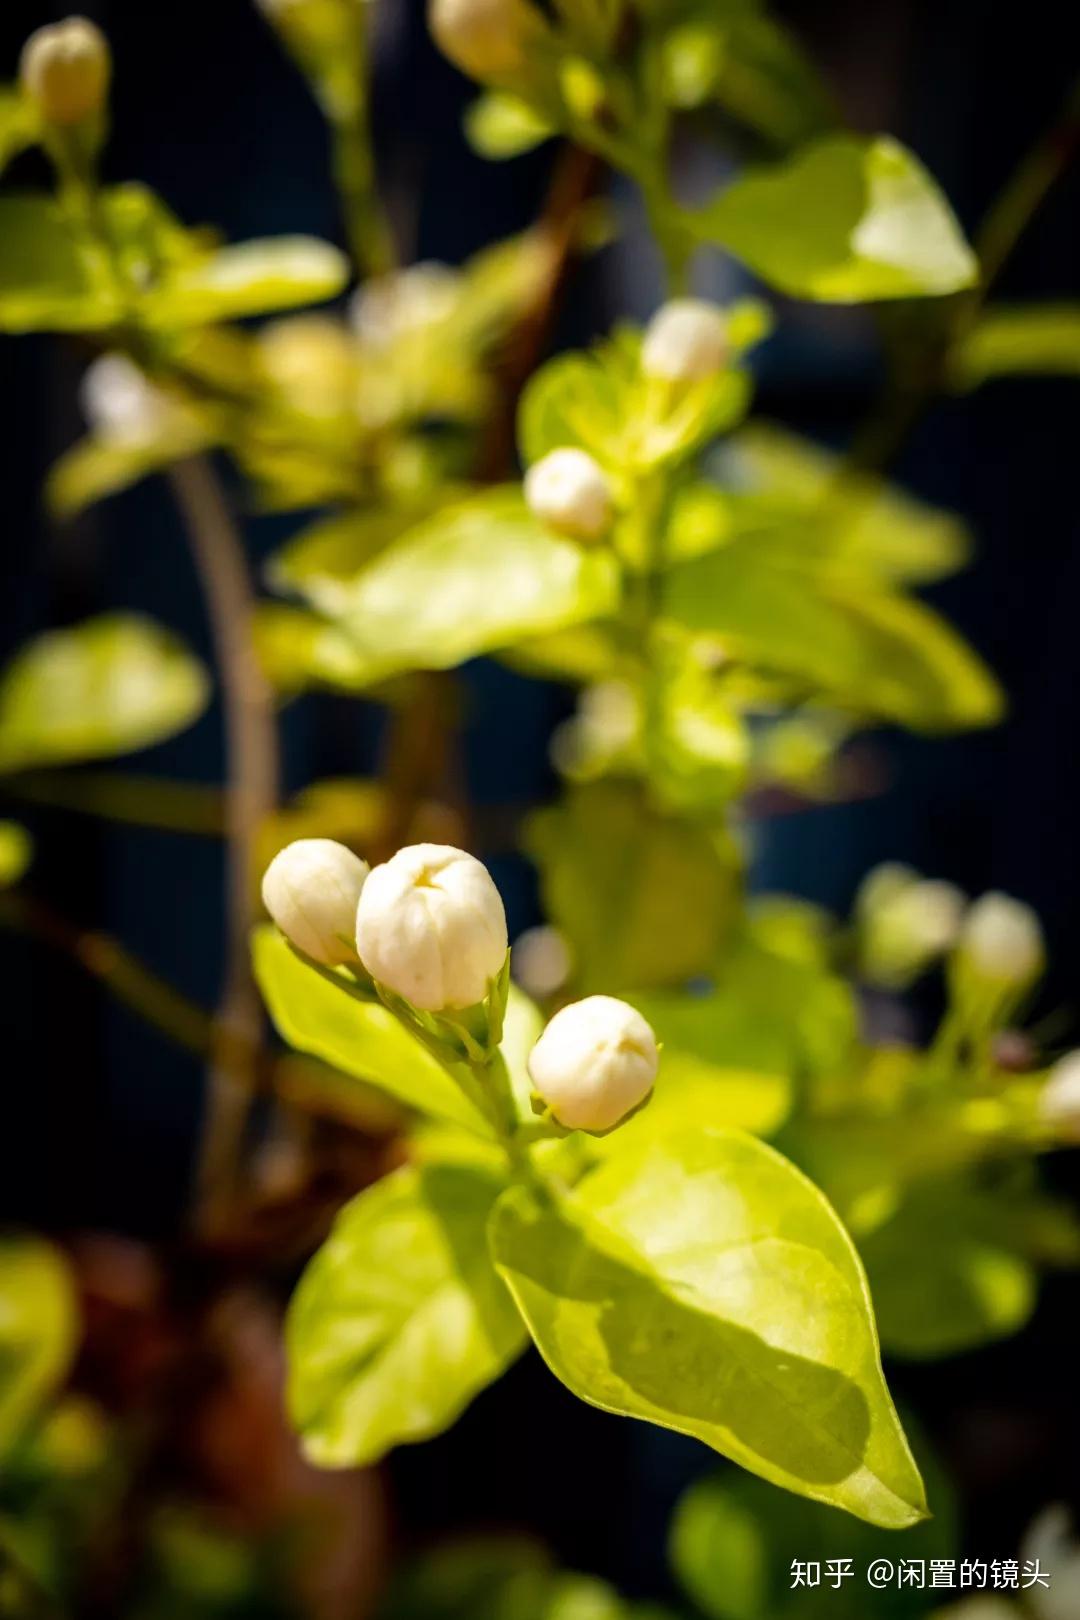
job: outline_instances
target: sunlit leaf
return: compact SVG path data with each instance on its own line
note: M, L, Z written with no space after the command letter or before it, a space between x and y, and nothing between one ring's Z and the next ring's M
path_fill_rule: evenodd
M164 324L202 324L322 302L338 295L349 281L348 261L338 249L317 239L297 236L260 240L224 247L205 259L173 273L146 300L152 317Z
M505 160L529 151L550 137L555 132L529 104L508 93L490 90L476 99L466 111L465 130L470 145L481 156L491 160Z
M1010 304L992 305L983 312L972 330L966 335L953 358L955 382L962 388L973 388L992 378L1017 374L1080 376L1080 304L1050 303L1036 305Z
M822 1194L783 1158L750 1136L700 1129L639 1146L611 1159L556 1205L519 1186L502 1195L491 1221L492 1252L544 1357L556 1375L588 1403L694 1436L774 1483L885 1527L904 1528L927 1515L923 1486L884 1383L865 1277L846 1233Z
M524 1327L486 1252L486 1219L504 1183L477 1167L435 1165L401 1170L361 1194L343 1209L329 1238L308 1267L291 1304L288 1324L289 1408L307 1455L321 1466L353 1466L376 1461L397 1443L426 1439L450 1426L475 1394L503 1371L526 1343Z
M306 608L260 600L253 622L253 642L262 668L276 689L287 697L312 688L349 693L363 692L383 678L383 667L364 652L344 629Z
M700 235L729 249L767 282L790 295L830 302L852 302L949 294L975 284L978 265L942 193L917 159L891 137L861 138L847 135L822 137L781 164L747 172L690 221Z
M74 1350L77 1322L74 1289L65 1264L53 1246L36 1237L9 1236L0 1239L0 1453L6 1450L63 1378Z
M151 621L135 614L105 614L74 628L45 633L20 651L0 676L0 770L8 771L130 752L157 743L190 725L204 709L210 692L206 672L176 637Z
M209 433L192 424L190 429L151 440L144 444L114 444L92 437L84 438L58 460L50 470L46 484L46 497L51 510L60 518L70 518L101 499L117 494L177 461L207 447L212 440Z

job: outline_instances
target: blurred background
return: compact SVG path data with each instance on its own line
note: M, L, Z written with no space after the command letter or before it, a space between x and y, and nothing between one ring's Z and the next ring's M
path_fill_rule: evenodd
M845 911L862 873L882 858L903 859L974 892L999 887L1030 901L1045 922L1052 966L1041 1006L1075 1039L1080 948L1080 634L1080 507L1076 495L1077 394L1073 379L1015 380L933 407L894 469L899 482L969 521L979 546L974 564L932 596L1004 680L1012 709L1000 729L938 741L880 732L870 739L866 768L875 790L852 802L769 816L754 824L755 882ZM5 1107L0 1133L0 1219L78 1238L96 1307L126 1354L169 1366L168 1397L183 1403L207 1369L170 1362L144 1307L157 1286L148 1241L172 1243L188 1189L201 1100L201 1066L105 997L91 979L49 947L0 933ZM350 1481L315 1487L346 1503L350 1556L362 1563L388 1521L399 1548L460 1529L529 1528L565 1562L607 1576L632 1594L665 1595L664 1526L679 1491L705 1464L700 1447L583 1409L529 1357L482 1397L449 1436L392 1457L383 1488ZM293 231L340 238L322 123L301 79L247 0L190 0L177 8L119 0L85 8L111 37L117 65L108 177L145 179L188 222L210 221L234 239ZM1065 95L1080 62L1077 13L1050 0L1015 8L958 0L945 5L899 0L803 0L777 8L818 62L853 127L898 134L936 175L969 231ZM166 489L152 479L62 528L45 519L39 492L46 469L81 432L76 389L85 358L75 343L29 337L0 346L0 440L4 477L0 654L36 632L114 606L148 611L209 656L201 598ZM966 1551L1010 1555L1035 1510L1054 1499L1080 1510L1080 1327L1073 1280L1048 1281L1032 1328L1005 1345L892 1377L961 1484ZM496 166L471 155L460 130L471 89L430 46L420 0L381 0L376 37L376 142L390 212L412 258L457 261L533 218L551 169L550 149ZM120 828L86 814L18 805L38 841L34 890L76 920L102 926L193 999L211 1006L220 976L221 849L213 837ZM568 709L568 696L485 661L464 671L465 769L514 935L539 919L534 874L510 848L517 811L554 791L546 741ZM867 314L781 301L777 331L756 357L759 414L841 447L875 395L878 350ZM577 270L558 323L557 347L589 340L618 313L648 315L658 299L660 272L634 223L634 198L615 192L627 229ZM295 700L283 716L286 786L373 770L380 748L380 710L322 694ZM1006 297L1061 299L1080 287L1080 165L1074 165L1030 229L999 290ZM227 1340L252 1411L221 1416L215 1489L253 1455L267 1491L290 1441L255 1441L262 1378L273 1390L275 1345L255 1305ZM222 717L215 706L196 726L125 766L172 781L215 784L222 776ZM9 0L0 9L0 78L11 78L23 38L64 8ZM245 527L253 559L285 537L289 520L253 516ZM716 263L698 290L723 299L742 288L744 273ZM20 159L14 178L36 182L39 159ZM510 1485L503 1465L509 1433L519 1457ZM195 1466L182 1447L167 1462L181 1474Z

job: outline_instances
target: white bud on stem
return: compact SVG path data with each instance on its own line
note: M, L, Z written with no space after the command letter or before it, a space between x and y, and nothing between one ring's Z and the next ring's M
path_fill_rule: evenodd
M1043 935L1037 915L1030 906L1001 892L991 891L972 904L961 932L959 948L968 969L981 979L1006 987L1017 987L1029 984L1041 972L1045 958Z
M598 994L564 1007L552 1018L529 1055L528 1070L536 1091L558 1122L566 1128L597 1132L609 1130L646 1099L657 1077L659 1058L655 1035L646 1020L626 1002Z
M674 382L698 381L717 375L726 365L729 354L727 323L723 311L706 301L687 298L673 300L662 306L652 318L645 331L641 355L642 369L646 375Z
M60 23L40 28L29 37L22 50L20 61L20 79L23 90L47 123L61 127L68 127L82 123L104 109L111 73L111 58L108 43L100 29L84 17L74 16Z
M501 898L486 868L472 856L451 846L423 844L402 849L386 863L375 868L363 889L356 916L356 944L361 961L373 978L421 1010L433 1012L470 1007L482 1002L502 970L508 947L507 925Z
M530 468L525 478L524 491L527 504L534 515L552 529L580 540L591 541L600 539L610 526L612 518L611 488L606 475L592 456L578 448L567 447L553 450Z
M464 72L480 80L508 81L516 78L528 68L529 47L540 35L540 21L526 0L429 0L429 24L432 35L442 52Z
M1059 1060L1050 1071L1039 1100L1039 1111L1044 1122L1066 1141L1080 1144L1080 1050L1074 1050Z
M263 876L262 901L276 924L292 945L317 962L331 967L355 960L354 935L357 906L370 871L368 865L344 845L328 839L301 839L288 845L276 855Z

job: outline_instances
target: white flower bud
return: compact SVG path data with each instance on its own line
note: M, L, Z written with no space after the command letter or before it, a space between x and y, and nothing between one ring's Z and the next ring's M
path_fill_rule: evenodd
M23 48L20 60L20 80L25 93L48 123L58 126L71 126L82 122L100 111L104 106L111 74L110 50L104 34L89 20L76 16L56 24L40 28L30 36Z
M1074 1050L1059 1060L1050 1071L1039 1100L1039 1111L1043 1121L1065 1140L1080 1144L1080 1051Z
M268 912L291 944L315 961L330 966L352 961L356 955L353 944L357 906L369 874L369 865L343 845L329 839L302 839L289 844L274 857L263 876L262 898Z
M662 306L652 318L645 331L641 355L642 369L646 375L675 382L697 381L717 375L727 363L729 351L727 322L722 310L703 300L687 298L673 300Z
M463 71L477 79L512 80L527 70L529 48L540 35L539 19L525 0L429 0L429 24L432 35L442 52Z
M512 958L512 971L515 981L533 998L542 999L554 993L566 982L573 967L567 941L557 929L546 925L527 929L514 940Z
M79 394L83 415L95 435L119 447L135 448L153 440L184 419L182 408L152 383L128 357L118 352L108 352L92 361L82 378Z
M598 1132L609 1130L646 1099L656 1079L659 1057L654 1033L645 1019L625 1001L598 994L564 1007L552 1018L529 1055L528 1068L535 1090L559 1123L567 1128Z
M527 504L535 516L556 531L586 541L599 539L610 526L612 515L611 489L606 475L591 455L577 448L567 447L553 450L530 468L525 478L524 491Z
M1019 986L1029 984L1042 970L1045 957L1042 930L1037 916L1030 906L1003 893L991 890L971 906L961 932L960 949L970 969L980 978L1005 986Z
M363 889L356 917L356 943L361 960L371 976L419 1009L431 1012L469 1007L482 1002L503 968L508 945L507 926L501 897L486 868L472 856L450 845L422 844L402 849L386 863L375 868Z

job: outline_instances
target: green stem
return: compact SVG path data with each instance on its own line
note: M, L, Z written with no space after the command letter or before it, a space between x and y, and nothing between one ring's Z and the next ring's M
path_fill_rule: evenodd
M379 199L367 109L358 102L338 115L329 115L333 152L333 164L350 250L360 278L386 274L396 267L396 254L392 234Z

